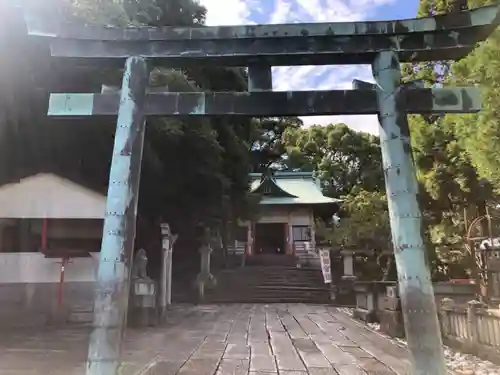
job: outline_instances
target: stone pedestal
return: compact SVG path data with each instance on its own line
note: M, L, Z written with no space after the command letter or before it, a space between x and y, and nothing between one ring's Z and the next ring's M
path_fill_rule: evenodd
M132 285L131 296L128 321L130 326L137 327L153 326L158 324L158 315L156 303L157 297L156 287L154 281L149 279L134 279Z
M355 252L350 250L342 250L341 252L343 264L343 274L342 279L352 281L356 279L354 271L354 260Z
M500 300L500 259L495 257L489 260L487 265L488 271L487 299L490 304L496 306L499 304Z
M215 277L211 274L210 269L210 263L212 250L209 245L203 245L199 250L201 258L200 272L197 277L197 285L199 301L201 302L204 300L206 288L211 288L215 287L216 283Z
M398 292L397 286L388 286L386 289L386 294L379 299L378 315L381 331L393 337L403 338L405 335L403 317L401 307L401 303Z
M338 298L337 299L338 293L338 289L334 284L330 284L330 301L332 302L336 302Z
M404 325L402 313L401 311L381 310L379 313L380 331L392 337L401 338L405 337Z
M354 263L355 251L351 250L340 250L342 265L342 275L335 292L335 297L336 303L347 305L351 305L354 301L355 297L354 286L356 279L354 267Z
M356 297L356 307L353 314L354 317L363 321L371 323L377 321L376 310L376 297L373 283L355 283L354 286L354 290Z

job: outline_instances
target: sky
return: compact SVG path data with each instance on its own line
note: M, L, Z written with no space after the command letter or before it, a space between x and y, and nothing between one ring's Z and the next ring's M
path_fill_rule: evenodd
M334 22L415 18L420 0L199 0L207 9L207 25L275 24L284 23L311 22ZM350 89L352 80L359 79L373 82L370 66L362 65L353 65L349 66L323 66L279 67L273 68L273 87L275 91L302 90L319 90ZM368 132L374 134L378 134L378 121L375 115L357 116L318 116L301 118L306 125L322 125L341 122L356 130Z

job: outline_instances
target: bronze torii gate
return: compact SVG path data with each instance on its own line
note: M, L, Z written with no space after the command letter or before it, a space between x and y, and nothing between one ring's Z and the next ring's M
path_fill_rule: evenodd
M110 62L120 66L126 61L121 94L52 94L48 112L52 116L118 116L98 277L98 289L95 296L95 326L89 346L88 375L113 375L117 373L123 327L126 315L131 257L135 234L135 222L142 151L146 116L210 115L289 116L357 114L379 114L380 137L392 232L406 332L415 374L446 375L439 327L431 280L421 233L421 215L417 200L417 184L411 152L407 113L462 113L480 111L479 94L475 88L441 88L427 89L416 84L404 86L401 82L400 63L458 59L468 54L478 41L485 39L499 24L500 6L489 6L474 10L428 18L382 22L365 22L182 28L175 27L155 28L145 27L124 29L63 24L43 24L41 19L28 18L28 35L49 38L52 59L70 59L80 63ZM163 63L173 68L193 65L245 66L249 68L249 92L225 93L147 93L149 72L147 60L164 59ZM271 66L371 64L376 85L357 82L354 90L290 92L272 92Z

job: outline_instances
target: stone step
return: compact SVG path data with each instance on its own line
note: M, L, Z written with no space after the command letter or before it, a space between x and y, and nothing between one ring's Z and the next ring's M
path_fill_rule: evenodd
M222 292L216 290L206 291L206 295L213 295L242 296L277 296L275 297L285 296L289 297L293 296L297 297L316 296L324 296L329 295L329 291L325 290L295 290L281 291L274 289L255 289L254 290L230 291L226 291Z
M245 302L252 303L270 303L280 301L290 303L330 303L330 293L329 286L324 284L323 278L320 268L298 268L294 265L272 265L266 264L241 267L232 269L227 269L216 272L217 286L213 289L207 289L204 302L211 301L215 303ZM177 302L186 301L190 299L197 300L197 294L192 283L186 281L177 283L173 282L173 300ZM284 258L276 257L269 257L276 261Z
M299 303L307 301L311 302L314 301L318 301L322 303L330 303L330 296L328 295L285 295L247 295L243 294L237 295L222 295L214 294L216 295L206 294L205 297L205 301L225 301L244 302L251 303L257 301L262 302L271 301L286 300L290 302Z
M245 264L250 267L255 266L281 266L279 265L288 266L294 266L297 264L297 260L295 256L287 255L261 254L247 257Z
M324 284L316 283L318 284L304 283L299 283L277 284L272 283L250 284L245 285L235 283L225 284L219 283L216 287L217 290L225 290L223 291L232 290L254 290L258 289L279 290L328 290L329 288Z
M237 279L235 278L221 277L217 277L217 281L219 285L221 285L229 283L233 285L243 286L246 285L296 285L294 284L303 285L301 284L310 285L319 285L324 284L324 280L319 278L311 279L298 278L282 279L266 279L268 278L250 279L241 278Z
M272 297L261 297L249 298L245 297L237 298L211 298L207 297L203 303L206 304L220 304L243 303L263 304L280 303L290 303L319 304L323 305L331 303L325 298L319 298L315 299L311 298L302 298Z
M249 296L277 296L275 297L284 296L295 296L297 297L313 295L323 295L329 294L329 291L280 291L276 289L271 290L267 289L268 290L242 290L237 292L233 291L221 290L210 292L206 292L213 295L219 295L236 296L240 295Z
M293 274L308 275L321 273L321 270L317 269L307 269L285 268L272 268L268 269L256 268L254 269L246 267L241 268L229 270L223 270L217 273L238 274L252 275L259 274L271 275L282 274L286 274L284 275Z
M316 290L325 291L329 291L330 289L327 285L323 284L313 285L305 283L303 284L285 284L281 285L271 284L249 285L242 285L237 287L233 284L229 285L221 285L219 284L216 290L222 290L226 291L235 290L243 291L244 290L266 290L289 291L307 291Z
M331 304L330 298L330 294L308 295L278 295L274 294L270 295L250 295L238 293L239 294L216 294L206 293L203 303L306 303ZM195 293L188 295L184 294L180 295L173 295L173 303L200 303L197 295Z
M324 291L320 292L312 292L290 293L285 293L249 291L234 293L207 292L206 295L209 296L225 297L230 298L268 298L266 297L283 298L281 297L300 299L304 298L321 297L329 298L329 293Z
M71 312L68 318L68 323L75 324L83 324L92 323L94 318L94 311L92 310L79 310L81 311L76 310Z
M244 286L249 285L253 286L260 285L324 285L323 279L269 279L265 278L255 279L235 279L223 277L217 277L217 281L218 285L231 284L231 285Z
M286 286L279 286L279 290L284 291L288 290L293 291L329 291L329 287L324 287L324 288L307 285L301 286L288 286L284 285ZM266 286L263 285L255 287L255 289L262 290L275 290L278 288L275 286Z
M294 275L301 276L322 275L321 270L317 269L299 269L291 268L293 269L284 268L280 268L264 269L258 268L254 270L250 268L244 267L240 269L228 270L223 270L217 273L221 275L227 274L228 275L250 276L261 275L276 276L285 275L283 276Z
M317 300L328 301L330 297L329 290L325 289L309 288L291 288L287 289L271 288L252 288L254 289L236 290L211 290L206 292L207 298L230 300L245 300L252 301L258 299L286 299L292 301Z

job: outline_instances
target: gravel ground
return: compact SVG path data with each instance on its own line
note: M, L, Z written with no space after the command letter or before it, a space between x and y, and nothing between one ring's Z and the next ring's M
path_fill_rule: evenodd
M500 375L500 366L472 355L458 352L446 346L444 346L446 364L451 371L458 375ZM380 332L380 324L367 324L371 329L378 332L384 336L388 337ZM392 340L396 343L402 346L408 345L404 339L390 338ZM341 309L346 313L352 315L354 309Z

